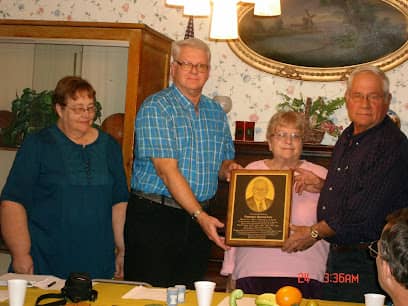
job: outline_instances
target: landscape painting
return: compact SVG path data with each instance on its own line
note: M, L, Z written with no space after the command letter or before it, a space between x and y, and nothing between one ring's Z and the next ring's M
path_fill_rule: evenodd
M255 56L255 62L273 60L266 66L277 68L274 62L295 66L317 68L343 68L364 63L376 61L405 48L408 39L407 8L406 1L354 0L281 0L282 14L276 17L267 17L253 16L253 6L246 5L241 7L239 18L239 40L230 44L233 50L235 44L242 44L247 48L248 52L241 48L241 55Z

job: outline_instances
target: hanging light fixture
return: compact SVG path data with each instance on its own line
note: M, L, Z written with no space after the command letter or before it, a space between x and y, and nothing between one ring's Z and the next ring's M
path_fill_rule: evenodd
M185 1L186 0L166 0L166 4L172 6L183 6Z
M211 23L210 38L215 39L238 39L238 27L237 4L237 0L213 0L213 9Z
M280 0L256 0L255 2L254 11L254 15L261 16L277 16L281 14L281 9Z
M211 10L210 1L211 0L185 0L184 3L184 15L193 16L206 16L210 15Z
M238 2L254 4L254 15L263 16L276 16L281 14L281 9L280 0L212 0L213 4L210 33L210 38L215 39L238 39L238 17L237 6ZM166 5L173 6L184 6L184 15L189 16L206 16L210 15L211 9L210 0L166 0Z

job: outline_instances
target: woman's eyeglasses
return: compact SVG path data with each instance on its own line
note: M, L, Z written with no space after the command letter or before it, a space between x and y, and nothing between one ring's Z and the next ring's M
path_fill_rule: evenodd
M369 252L371 257L376 258L378 255L378 246L377 241L375 241L371 242L368 246Z
M83 113L87 112L91 114L94 114L96 111L96 106L94 105L86 107L80 106L71 107L67 106L67 108L71 110L77 115L83 114Z
M300 142L302 139L302 135L297 133L296 133L278 132L271 135L272 136L276 138L276 139L280 141L284 141L288 139L289 139L294 142Z

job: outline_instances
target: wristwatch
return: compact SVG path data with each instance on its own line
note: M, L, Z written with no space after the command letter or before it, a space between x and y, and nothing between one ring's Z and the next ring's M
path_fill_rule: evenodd
M310 234L311 237L316 240L320 240L321 239L321 235L320 237L318 230L312 227L309 229L311 229Z
M202 208L198 209L194 212L191 214L191 216L193 220L197 220L197 217L201 214L203 210L201 209Z

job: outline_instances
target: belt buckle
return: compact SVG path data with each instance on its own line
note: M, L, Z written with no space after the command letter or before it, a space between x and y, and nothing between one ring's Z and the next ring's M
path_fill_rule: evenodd
M171 207L179 209L183 209L182 208L178 203L177 201L176 201L172 198L166 197L168 196L161 195L161 204L165 206Z

